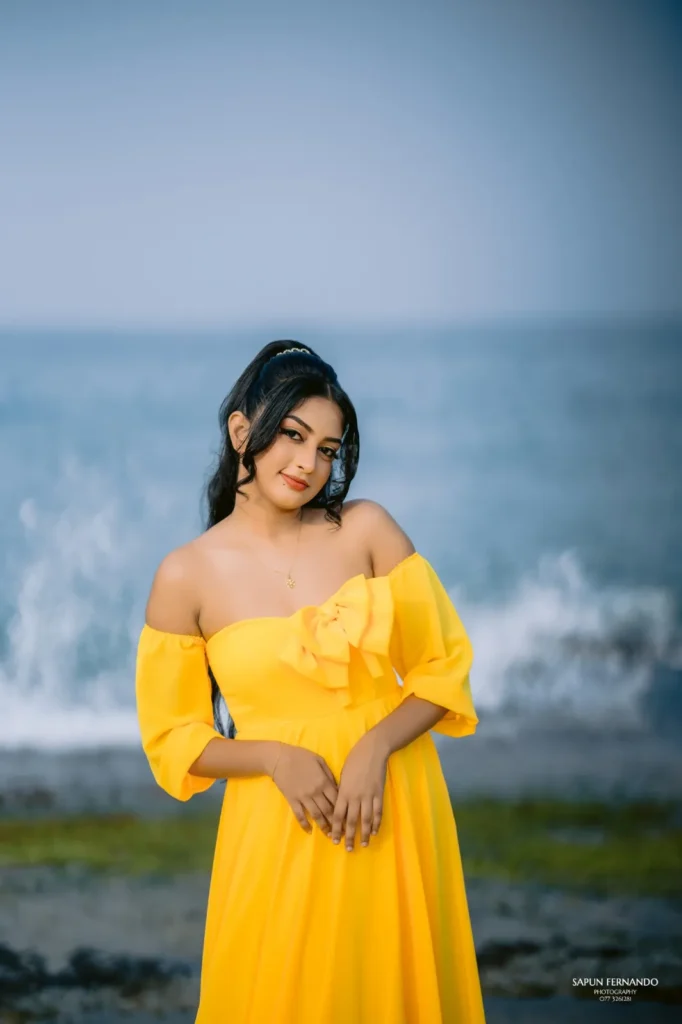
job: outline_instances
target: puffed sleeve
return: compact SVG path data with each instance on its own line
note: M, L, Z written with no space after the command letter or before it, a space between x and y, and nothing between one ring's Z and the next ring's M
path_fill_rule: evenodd
M432 729L453 738L473 734L479 721L473 705L469 675L473 660L473 648L455 607L434 569L427 560L416 551L396 566L389 575L394 606L394 617L390 645L391 661L403 681L403 700L411 693L448 709L446 713Z
M186 801L195 794L207 790L216 779L190 775L188 770L210 740L221 735L215 728L205 643L202 637L164 632L144 624L137 648L135 685L137 712L142 744L156 782L175 799Z

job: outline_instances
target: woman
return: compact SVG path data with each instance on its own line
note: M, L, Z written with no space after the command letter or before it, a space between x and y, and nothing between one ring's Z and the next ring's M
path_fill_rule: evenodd
M473 648L438 576L387 511L373 501L345 499L359 460L356 412L331 367L307 346L285 340L266 345L245 370L220 409L223 449L208 488L209 520L205 533L167 555L156 570L138 648L136 690L142 743L157 784L182 802L227 778L216 843L207 912L197 1024L480 1024L484 1014L454 818L431 729L454 737L473 733L477 723L468 681ZM225 733L217 709L224 698L231 714Z

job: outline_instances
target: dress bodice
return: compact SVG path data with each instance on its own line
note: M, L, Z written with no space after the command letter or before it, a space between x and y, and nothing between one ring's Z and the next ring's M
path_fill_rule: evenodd
M471 698L469 676L474 651L456 610L431 564L416 551L383 576L367 578L362 574L350 578L322 604L305 606L289 616L267 616L244 619L222 628L206 642L202 637L167 633L144 624L139 640L136 673L136 694L143 744L160 774L164 747L187 741L195 759L209 736L215 736L208 667L219 685L237 729L256 736L260 726L279 721L306 720L339 714L390 694L401 694L396 671L402 680L402 699L411 693L447 708L434 730L453 736L473 732L478 721Z

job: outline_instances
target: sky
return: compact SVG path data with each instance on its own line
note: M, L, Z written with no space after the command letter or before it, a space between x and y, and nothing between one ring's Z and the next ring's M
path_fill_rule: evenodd
M474 322L540 316L682 316L682 132L682 4L674 0L364 0L360 2L169 0L0 0L0 325L71 326L224 326L307 317L334 325L355 322Z

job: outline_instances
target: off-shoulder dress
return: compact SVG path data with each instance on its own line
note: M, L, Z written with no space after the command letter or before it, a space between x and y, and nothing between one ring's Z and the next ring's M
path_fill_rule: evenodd
M312 833L303 831L286 799L269 776L233 777L226 784L217 830L205 925L198 1024L483 1024L484 1012L455 820L438 753L429 731L388 758L381 827L367 847L334 845L313 822ZM281 740L322 754L338 781L346 756L362 735L413 693L448 709L433 730L455 738L475 732L478 721L469 687L473 647L448 593L430 563L415 551L382 577L353 576L321 605L304 607L288 617L253 617L227 626L209 639L160 631L145 623L140 634L136 666L136 699L142 745L158 785L182 802L209 788L215 780L190 775L188 770L215 732L208 665L224 696L237 729L235 740Z

